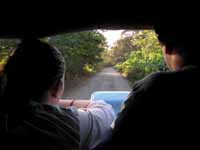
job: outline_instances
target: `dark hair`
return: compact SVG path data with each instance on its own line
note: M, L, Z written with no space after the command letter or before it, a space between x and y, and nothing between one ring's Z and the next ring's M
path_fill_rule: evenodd
M31 100L41 102L41 97L45 94L48 89L59 82L63 76L64 72L65 62L63 57L61 53L56 49L45 43L38 40L28 39L30 40L23 40L18 46L14 53L9 59L4 69L3 75L6 80L6 83L4 87L3 101L12 105L23 105L27 104Z
M198 59L199 53L198 48L199 44L198 43L199 38L196 38L197 35L199 35L198 32L198 26L194 24L195 23L191 20L185 20L177 18L173 20L165 19L167 20L162 19L155 23L154 28L158 36L158 40L164 45L170 48L171 49L175 50L184 58L187 63L191 63L196 64L198 63ZM195 29L195 33L194 31Z

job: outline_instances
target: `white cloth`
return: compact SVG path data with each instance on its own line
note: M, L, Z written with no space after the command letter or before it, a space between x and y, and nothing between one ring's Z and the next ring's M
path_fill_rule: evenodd
M93 148L101 142L104 138L110 134L111 130L111 125L116 116L115 115L114 111L111 105L106 103L103 101L91 101L91 102L85 111L78 109L78 116L80 123L80 127L81 145L81 149L84 150L88 150Z

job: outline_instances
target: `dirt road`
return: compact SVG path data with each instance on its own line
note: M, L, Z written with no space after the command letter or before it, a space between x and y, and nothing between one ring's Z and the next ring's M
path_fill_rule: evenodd
M73 87L73 88L66 89L64 94L64 98L69 99L89 99L91 94L95 91L130 91L131 88L130 87L127 80L122 77L114 68L110 67L106 68L105 68L100 72L98 73L94 76L88 79L86 79Z

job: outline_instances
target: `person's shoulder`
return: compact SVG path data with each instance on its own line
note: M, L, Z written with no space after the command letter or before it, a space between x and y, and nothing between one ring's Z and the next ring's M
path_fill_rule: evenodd
M163 81L164 83L166 78L170 78L171 74L170 72L154 72L156 73L152 73L148 75L142 79L136 82L134 85L133 89L146 91L147 90L152 89L154 87L160 85Z
M76 109L70 108L64 108L57 106L46 104L39 103L35 102L32 101L29 106L32 109L28 109L33 113L42 114L47 114L45 115L51 118L58 118L62 120L66 120L67 119L77 121L77 113Z
M69 108L60 108L62 107L52 105L39 103L35 102L31 102L31 104L29 107L30 117L31 115L33 119L37 119L38 118L34 116L39 116L41 122L45 120L49 120L51 122L49 125L50 126L54 125L52 124L51 123L54 123L61 127L62 126L64 127L67 132L69 126L70 127L74 130L74 131L79 130L79 122L78 117L76 111L73 110Z
M157 92L156 88L160 89L162 88L158 88L159 84L164 81L165 75L166 77L168 73L166 72L156 72L148 75L142 79L135 82L133 86L132 90L128 97L126 102L124 103L128 104L133 105L132 103L143 103L143 100L146 100L150 98L146 98L144 97L149 97L149 93L153 94L153 93Z
M59 117L60 118L72 118L76 119L75 118L77 119L77 114L78 116L77 109L73 107L66 108L52 105L43 105L44 110L48 112L49 113L51 113Z
M59 143L62 147L67 149L73 145L73 147L79 145L80 138L79 131L79 127L80 129L78 118L72 113L67 109L63 108L60 108L57 106L35 102L31 102L30 106L29 107L29 114L26 118L25 121L29 123L31 126L35 127L35 126L39 129L38 134L39 132L41 136L46 136L48 132L48 138L51 138L55 143ZM42 139L42 142L47 142L44 140ZM54 145L54 142L50 144ZM32 128L29 129L32 131ZM61 138L56 138L56 137L60 137Z

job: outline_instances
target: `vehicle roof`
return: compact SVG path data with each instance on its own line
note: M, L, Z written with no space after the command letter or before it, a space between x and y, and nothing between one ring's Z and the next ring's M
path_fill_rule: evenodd
M120 29L128 29L126 30L135 29L152 29L153 19L151 16L134 16L123 18L115 16L106 17L100 17L96 16L95 18L92 16L88 16L84 17L84 20L82 19L84 15L79 15L81 16L72 16L68 18L65 20L62 18L53 18L49 19L45 18L46 19L40 20L39 18L32 20L28 20L21 18L18 19L17 23L14 21L9 21L3 24L0 24L0 37L5 38L31 37L40 37L62 33L80 31L84 30L99 29L111 29L115 30Z
M63 7L57 6L56 8L56 3L51 7L37 4L36 6L28 7L23 8L21 7L10 8L6 10L0 10L0 17L1 21L0 26L0 38L12 38L37 37L41 37L63 33L95 29L110 29L114 30L119 29L131 30L136 29L152 29L154 24L158 22L160 18L164 19L166 17L170 18L172 20L175 11L169 10L166 15L163 12L167 11L161 7L150 7L146 2L146 6L134 3L136 5L125 3L120 4L117 6L115 5L107 6L107 3L105 4L96 3L86 6L88 4L85 2L79 4L83 7L78 7L76 3L72 4L64 5L63 3ZM180 14L185 17L181 12ZM174 18L177 19L178 17Z

